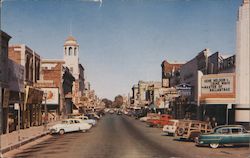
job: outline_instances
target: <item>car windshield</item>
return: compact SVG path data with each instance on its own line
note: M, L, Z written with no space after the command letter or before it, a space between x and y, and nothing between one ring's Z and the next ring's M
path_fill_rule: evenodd
M69 122L65 120L60 123L64 124L67 124Z

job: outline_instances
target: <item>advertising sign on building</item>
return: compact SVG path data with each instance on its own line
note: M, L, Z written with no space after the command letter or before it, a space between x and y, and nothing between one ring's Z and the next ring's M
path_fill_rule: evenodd
M192 88L191 85L187 84L180 84L176 86L176 89L178 93L180 96L185 96L187 97L191 96L192 91L191 93Z
M212 97L214 98L227 97L225 98L234 97L235 95L235 75L232 73L226 73L224 74L208 75L204 75L201 80L201 96L204 97L208 98Z
M59 104L59 92L58 88L41 88L44 92L45 95L46 93L46 104L57 105ZM45 104L45 98L42 103L43 104Z

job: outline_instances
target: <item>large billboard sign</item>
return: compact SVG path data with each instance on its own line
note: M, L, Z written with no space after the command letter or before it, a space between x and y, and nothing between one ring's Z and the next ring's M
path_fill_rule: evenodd
M231 73L226 73L224 74L220 74L206 75L202 76L201 83L201 97L204 98L224 98L235 97L235 74Z
M58 88L40 88L44 91L44 95L45 95L42 104L45 104L45 97L46 99L46 104L54 105L58 105L59 103L59 92Z

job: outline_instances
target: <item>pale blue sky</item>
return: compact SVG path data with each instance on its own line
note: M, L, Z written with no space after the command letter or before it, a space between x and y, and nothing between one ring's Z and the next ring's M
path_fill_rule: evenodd
M2 10L2 29L12 36L10 44L22 43L27 45L38 52L44 58L54 58L58 59L63 58L63 45L66 38L70 33L70 22L72 25L72 34L77 40L80 46L80 60L86 70L85 73L87 80L91 82L92 88L96 90L98 96L112 99L118 94L128 94L132 86L140 80L153 80L160 81L161 77L161 62L165 59L172 61L187 61L194 57L197 53L205 48L209 48L213 52L219 51L228 54L234 54L235 48L236 24L237 12L242 0L103 0L102 6L92 0L4 0Z

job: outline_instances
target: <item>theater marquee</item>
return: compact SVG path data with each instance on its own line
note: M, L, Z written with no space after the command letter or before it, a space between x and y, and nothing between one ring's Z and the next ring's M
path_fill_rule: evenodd
M219 98L223 97L226 98L235 97L235 74L233 73L227 73L223 74L219 74L207 75L202 76L201 83L201 98Z

